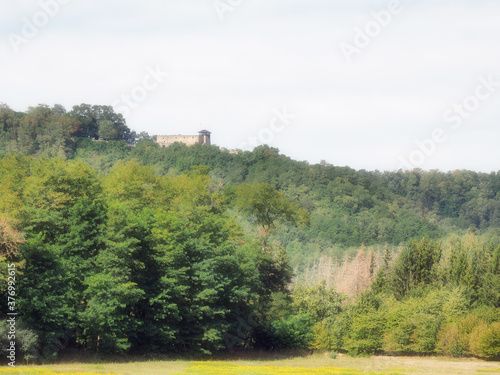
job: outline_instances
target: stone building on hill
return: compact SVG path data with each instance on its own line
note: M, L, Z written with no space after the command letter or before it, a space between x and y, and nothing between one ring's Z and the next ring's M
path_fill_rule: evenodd
M207 145L211 145L211 140L210 138L211 132L207 130L201 130L198 135L158 135L156 138L156 142L162 147L167 147L171 145L176 142L183 143L189 146L196 144Z

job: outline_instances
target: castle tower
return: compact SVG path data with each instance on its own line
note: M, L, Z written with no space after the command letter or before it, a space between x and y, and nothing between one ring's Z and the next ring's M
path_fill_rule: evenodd
M200 131L199 132L199 144L206 145L211 145L211 140L210 138L211 132L207 130L202 130Z

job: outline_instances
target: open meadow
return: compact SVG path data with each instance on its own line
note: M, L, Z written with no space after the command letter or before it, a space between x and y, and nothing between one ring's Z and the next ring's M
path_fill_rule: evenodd
M0 368L0 374L47 375L76 374L80 375L103 374L130 375L178 375L182 374L197 375L271 375L278 374L301 375L332 375L387 374L394 375L401 374L422 375L426 374L439 375L459 375L500 374L500 362L489 362L473 359L462 359L458 360L438 357L397 357L375 356L368 358L355 358L340 354L335 360L325 355L317 354L312 356L283 359L277 359L221 361L159 361L120 363L105 363L91 364L73 363L44 366L20 366L14 369Z

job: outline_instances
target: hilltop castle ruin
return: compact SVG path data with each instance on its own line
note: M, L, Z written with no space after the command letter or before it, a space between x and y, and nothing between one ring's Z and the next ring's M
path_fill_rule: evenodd
M207 130L201 130L198 135L163 135L165 136L158 135L156 138L156 142L162 147L167 147L171 145L176 142L183 143L189 146L196 144L207 145L211 145L211 140L210 138L211 132Z

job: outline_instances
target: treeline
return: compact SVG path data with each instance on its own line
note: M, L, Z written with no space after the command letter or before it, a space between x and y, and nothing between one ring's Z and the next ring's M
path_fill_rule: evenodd
M8 264L16 264L15 304L7 305L9 286L6 272L0 277L0 307L4 312L13 305L18 315L17 338L19 353L29 360L55 357L68 352L156 354L193 352L207 354L228 350L258 348L269 350L292 348L343 351L353 355L378 353L397 354L439 354L496 358L500 356L500 238L475 235L473 231L438 242L426 239L409 241L397 254L388 250L374 251L363 246L354 257L337 264L330 262L323 280L315 279L291 284L292 274L284 248L271 235L280 225L295 226L308 223L309 214L266 183L242 184L235 187L223 187L211 180L206 167L196 167L188 173L159 176L153 169L134 162L118 162L106 176L100 176L89 166L80 161L11 156L0 159L0 262L5 270ZM244 233L240 215L256 229ZM0 335L3 345L7 336L5 325Z
M224 192L212 184L203 167L197 168L187 174L165 177L156 175L152 168L142 166L135 162L117 163L106 177L99 177L91 167L80 161L10 156L0 159L0 261L2 270L0 309L4 311L17 311L17 346L25 359L55 357L59 352L83 351L93 353L156 353L191 352L208 354L238 345L259 346L264 339L252 334L235 341L241 331L240 321L253 315L261 317L260 325L272 324L274 316L265 314L278 296L287 295L286 288L292 276L283 249L267 242L268 235L280 222L306 223L308 214L295 204L288 201L268 184L244 185ZM261 230L258 236L246 235L230 214L229 210L238 210ZM7 282L7 264L15 264L15 284ZM15 302L8 304L7 293L15 289ZM1 343L6 346L6 327L2 325Z
M172 171L185 172L197 165L210 166L210 177L219 184L235 185L245 182L267 182L312 213L310 229L296 233L285 232L279 239L286 237L286 247L291 254L314 253L321 249L331 253L343 248L384 243L398 245L412 238L427 236L436 239L453 232L463 233L470 228L497 234L500 227L500 176L499 172L479 173L468 171L441 172L437 171L374 172L334 166L324 162L314 165L293 160L266 146L261 146L250 152L228 153L216 147L175 145L168 148L160 148L147 133L138 134L129 129L123 117L108 106L80 104L68 112L59 104L51 108L44 105L30 108L25 113L15 112L5 105L0 105L0 154L11 152L27 155L40 155L71 159L80 159L93 166L99 173L106 174L118 161L135 159L144 165L153 166L158 174L165 175ZM100 137L110 142L92 142ZM126 146L135 143L135 147Z
M349 249L364 245L388 244L393 248L411 239L425 237L438 239L452 233L465 234L469 229L496 237L500 232L500 176L499 172L481 173L468 171L442 172L437 171L379 172L357 171L347 167L336 167L325 163L316 165L295 161L266 146L259 146L251 152L241 152L237 154L221 151L218 147L174 145L168 148L161 148L150 140L139 141L136 146L129 150L120 143L97 144L83 139L77 151L77 157L92 165L103 174L119 159L137 159L141 164L152 166L158 174L189 171L193 165L203 164L210 167L210 176L217 184L233 186L245 182L255 183L264 182L271 184L291 200L298 203L311 213L311 226L300 229L285 226L273 234L273 238L284 245L292 258L293 266L303 270L307 263L323 255L334 255L350 253Z
M318 349L349 352L353 355L377 353L415 355L443 354L456 357L471 356L493 359L500 359L500 241L488 241L470 233L461 237L453 237L442 243L426 239L410 241L396 258L387 253L375 265L373 256L361 250L357 257L346 266L354 283L348 285L348 290L358 292L349 296L337 292L337 287L345 287L343 279L330 290L324 282L309 286L303 285L295 289L293 306L297 312L308 312L314 324L311 345ZM378 271L372 272L376 265Z
M311 214L310 226L306 228L283 226L273 233L271 241L275 240L284 246L291 258L292 267L301 273L321 256L340 257L353 254L362 244L369 246L388 244L392 250L414 238L438 239L453 233L462 234L472 230L492 236L500 235L500 172L478 173L470 171L439 172L435 171L426 172L422 170L389 172L367 171L335 166L323 162L315 165L293 160L266 146L259 146L251 152L230 153L213 146L186 146L180 143L167 148L160 148L147 133L137 134L128 128L123 117L108 106L80 104L68 112L59 104L51 108L44 105L30 108L25 113L15 112L5 105L0 106L0 155L11 152L26 155L43 156L82 160L93 167L100 175L106 175L118 161L136 160L143 165L152 166L158 175L189 172L195 165L207 165L210 169L209 175L216 185L233 186L243 183L270 183L290 200L299 204ZM109 140L97 142L99 138Z
M31 107L25 112L16 112L6 105L0 103L0 148L3 153L7 152L18 153L25 155L42 155L50 157L72 158L76 150L75 137L81 137L96 140L100 138L107 140L123 140L130 143L135 142L135 133L130 131L122 115L115 113L111 106L90 105L86 104L76 105L68 113L62 105L54 105L52 108L46 105L39 105L35 107Z

